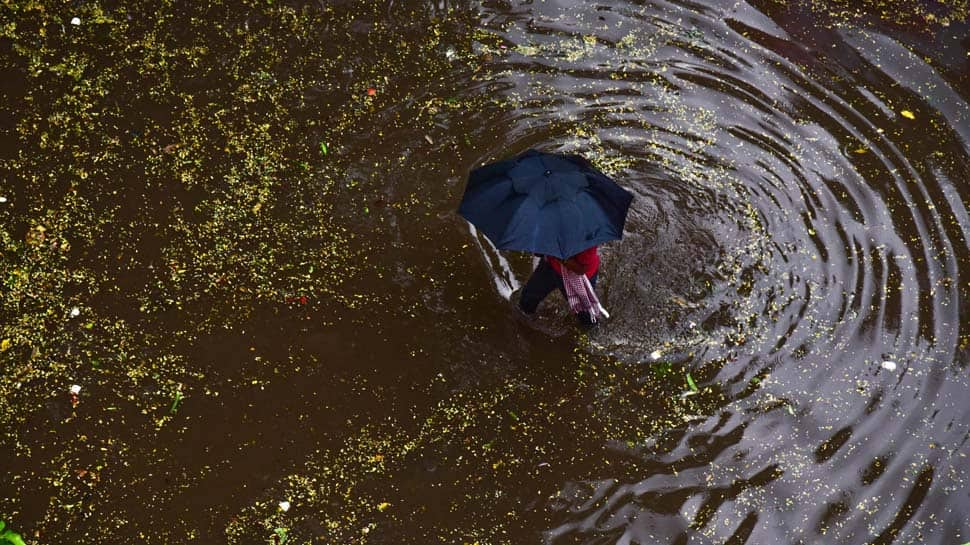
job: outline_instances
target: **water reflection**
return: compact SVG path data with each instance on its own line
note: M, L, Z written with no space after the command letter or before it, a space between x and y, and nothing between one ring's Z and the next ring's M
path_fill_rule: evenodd
M509 133L512 144L542 139L559 149L592 155L639 195L623 241L607 248L604 285L613 320L593 337L597 349L648 369L657 350L685 364L724 394L670 446L625 451L653 469L628 475L566 481L545 508L555 514L545 538L555 542L685 542L701 535L715 543L850 542L949 542L966 536L958 490L968 467L957 446L966 442L965 347L969 323L959 315L968 258L965 198L952 182L969 173L966 90L883 30L836 22L820 26L814 14L786 8L769 15L745 3L707 4L655 2L576 7L550 2L485 19L509 50L491 69L519 114Z

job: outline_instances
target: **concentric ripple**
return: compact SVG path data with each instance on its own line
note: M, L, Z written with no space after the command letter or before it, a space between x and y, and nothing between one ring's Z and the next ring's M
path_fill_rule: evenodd
M958 77L886 30L775 8L771 16L744 2L694 3L659 2L576 5L562 2L532 3L486 16L488 27L503 43L481 49L495 58L489 76L493 91L514 108L515 116L502 120L507 135L482 162L530 145L586 154L637 195L623 241L604 248L603 292L613 321L594 335L594 346L648 372L653 360L682 362L723 394L723 401L690 425L676 441L614 450L617 458L633 457L654 470L566 481L544 507L551 515L546 541L588 543L686 543L700 535L715 543L953 543L966 541L968 404L966 371L970 321L962 308L970 295L970 223L966 182L970 175L970 92ZM925 49L949 56L959 45L960 29L938 27Z

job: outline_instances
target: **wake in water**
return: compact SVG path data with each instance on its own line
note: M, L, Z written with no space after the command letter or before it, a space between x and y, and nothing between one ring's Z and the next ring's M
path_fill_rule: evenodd
M645 6L622 4L577 11L553 5L534 6L516 16L496 16L490 25L510 47L494 71L518 112L509 141L545 138L561 150L584 152L637 194L623 241L604 247L603 294L614 318L593 335L593 348L635 365L668 360L700 371L726 395L717 412L695 427L674 450L638 453L662 467L686 464L695 442L725 441L707 461L668 479L619 482L564 484L559 496L577 498L553 509L566 519L546 537L592 543L608 536L620 543L686 539L686 523L719 542L791 543L821 539L839 543L948 542L966 537L966 497L956 494L969 467L959 450L966 444L968 319L959 312L968 297L969 227L963 181L970 176L967 91L889 34L835 22L819 34L825 47L811 48L811 30L801 31L795 11L780 15L784 27L750 5L737 3L704 6L657 1ZM678 506L657 504L655 495L681 489ZM728 441L718 430L738 430Z

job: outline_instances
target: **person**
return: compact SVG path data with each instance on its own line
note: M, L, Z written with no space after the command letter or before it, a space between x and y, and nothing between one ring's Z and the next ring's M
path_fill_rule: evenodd
M555 257L538 255L540 262L522 290L519 302L519 309L528 316L533 316L538 306L554 289L558 288L565 297L565 289L562 277L562 267L566 267L571 271L577 274L585 274L593 287L595 287L600 263L597 246L593 246L565 260L561 260ZM579 312L576 317L584 328L591 328L595 323L588 312Z

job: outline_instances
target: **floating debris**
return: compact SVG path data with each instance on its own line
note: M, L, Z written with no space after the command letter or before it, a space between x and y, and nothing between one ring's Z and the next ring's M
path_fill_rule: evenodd
M655 351L651 352L650 357L654 360L658 360L662 355L661 351L657 350L653 350Z
M902 116L912 120L916 118L915 117L914 113L908 110L903 110L900 112Z
M891 371L895 371L897 367L897 365L894 361L888 360L886 360L881 363L881 367L884 369Z
M278 505L280 510L283 512L287 512L290 509L291 505L289 501L280 501Z
M0 542L12 545L26 545L21 535L8 529L5 529L6 523L2 520L0 520Z
M70 317L73 318L79 316L81 310L77 307L72 307L71 311L70 312Z
M71 19L70 24L75 26L79 26L81 23L81 22L80 18L75 16Z
M72 385L71 385L69 389L70 393L74 395L78 395L79 394L81 390L81 386L76 384Z
M688 385L693 392L697 392L700 390L699 389L696 384L690 373L689 372L686 374L686 378Z
M183 384L179 384L175 391L173 395L173 401L170 408L169 414L174 415L177 411L180 404L186 396L182 393Z

